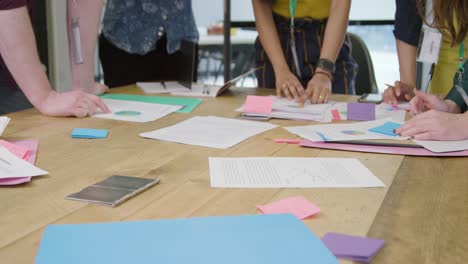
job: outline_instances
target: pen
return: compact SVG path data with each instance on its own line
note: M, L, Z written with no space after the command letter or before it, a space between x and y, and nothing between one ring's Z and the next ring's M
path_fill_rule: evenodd
M295 139L274 139L275 144L276 143L281 143L294 144L298 144L303 140Z

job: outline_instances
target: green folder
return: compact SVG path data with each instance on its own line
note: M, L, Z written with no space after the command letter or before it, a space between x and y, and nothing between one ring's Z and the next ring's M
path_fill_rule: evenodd
M105 94L100 96L103 99L111 99L120 100L135 101L149 103L159 104L176 105L180 105L185 106L182 108L176 112L183 113L189 113L193 111L193 109L197 107L202 101L202 99L196 98L171 97L166 97L150 96L142 95L120 94Z

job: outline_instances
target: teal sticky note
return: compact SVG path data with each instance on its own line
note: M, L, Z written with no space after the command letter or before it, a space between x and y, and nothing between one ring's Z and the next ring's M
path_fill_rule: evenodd
M100 97L106 99L124 100L158 104L177 105L181 105L184 107L176 112L183 113L189 113L193 111L202 101L202 99L196 98L173 97L153 96L140 95L122 94L105 94Z
M387 135L391 136L395 136L397 135L393 133L393 130L401 126L402 124L397 123L393 122L387 122L383 124L383 125L369 129L369 131L373 132Z
M257 264L261 263L276 264L302 264L307 263L338 264L337 259L317 236L301 221L291 214L279 214L275 215L250 215L206 217L196 217L184 219L171 219L124 222L81 224L49 225L43 235L35 264L62 264L105 263L122 264L135 263L142 264L169 263L180 264L185 263L222 264Z
M95 139L99 139L106 138L108 134L108 130L97 129L83 128L75 128L72 132L71 137L74 138L78 138Z

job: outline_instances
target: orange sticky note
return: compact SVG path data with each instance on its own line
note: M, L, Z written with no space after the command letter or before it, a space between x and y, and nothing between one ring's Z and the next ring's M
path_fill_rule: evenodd
M253 96L249 95L248 97L247 95L246 101L243 107L243 112L247 113L270 114L272 112L273 102L274 98L271 96Z
M307 200L303 197L299 196L295 196L281 200L265 205L261 205L257 206L258 210L265 214L271 214L290 213L294 215L298 218L302 220L311 217L316 214L320 212L320 208Z

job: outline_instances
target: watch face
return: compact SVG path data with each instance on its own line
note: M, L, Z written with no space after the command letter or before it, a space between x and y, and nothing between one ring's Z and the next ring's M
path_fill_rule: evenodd
M327 71L332 74L334 73L335 69L335 65L332 61L325 59L319 59L319 61L317 65L317 67L319 67Z

